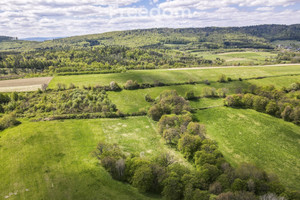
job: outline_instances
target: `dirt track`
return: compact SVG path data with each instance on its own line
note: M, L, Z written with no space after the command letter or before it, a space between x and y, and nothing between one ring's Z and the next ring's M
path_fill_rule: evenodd
M39 89L44 84L49 84L53 77L38 77L40 78L36 78L20 79L10 80L0 81L0 92L11 92L15 91L18 92L31 91L35 91Z

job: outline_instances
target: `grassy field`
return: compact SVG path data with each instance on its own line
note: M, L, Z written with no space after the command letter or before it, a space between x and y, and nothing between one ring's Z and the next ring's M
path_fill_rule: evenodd
M250 67L228 68L220 68L204 69L170 70L145 70L129 71L125 73L109 74L82 75L72 76L56 76L51 82L49 86L51 88L55 88L58 83L62 83L68 86L71 82L77 86L100 85L108 85L111 81L115 81L122 85L128 80L135 80L141 83L153 83L156 81L167 83L180 83L185 82L190 80L199 81L208 80L212 81L216 81L221 74L224 74L234 79L243 78L248 78L268 76L279 76L293 74L300 74L300 66L285 66L263 67Z
M268 78L257 80L249 80L246 82L253 84L259 85L262 86L266 86L273 85L278 88L287 87L291 85L291 84L296 82L300 82L300 76L296 76L298 75L294 76L288 76L276 77Z
M154 99L158 97L163 91L168 90L176 90L180 96L184 96L187 91L194 91L196 96L202 96L203 88L207 87L211 87L220 88L225 87L229 89L231 93L235 91L236 87L245 86L248 84L245 82L232 82L225 84L215 83L209 86L205 85L206 84L189 85L169 86L152 88L136 90L124 90L120 92L108 92L109 97L113 103L117 105L117 108L126 113L130 113L140 111L138 110L142 108L146 108L150 107L151 103L146 102L145 95L148 94ZM200 108L207 107L215 105L215 101L219 106L220 100L202 99L201 101L191 102L192 107L196 108Z
M242 64L240 65L249 64L262 64L266 63L266 59L271 59L277 56L278 55L273 53L267 52L253 52L250 51L246 52L238 52L220 53L216 54L216 53L203 52L191 53L198 57L202 57L206 59L209 59L214 60L218 58L225 60L225 65L235 65Z
M282 182L291 189L300 189L300 162L299 158L300 152L300 127L277 118L251 110L232 109L232 108L221 107L200 111L197 112L197 117L202 123L206 124L208 136L218 142L220 149L228 161L235 166L240 163L245 162L253 163L271 173L277 174Z
M147 156L151 156L159 154L164 151L171 151L179 161L185 162L180 154L171 150L165 145L160 136L155 129L156 125L146 117L139 117L120 120L109 119L97 120L72 120L45 122L33 122L23 121L22 125L17 127L8 129L0 133L0 175L1 179L0 186L0 199L4 199L6 195L11 199L118 199L122 200L127 199L151 199L159 197L151 197L142 195L134 188L128 185L112 180L108 173L104 169L99 166L98 162L91 154L99 141L104 141L112 143L118 143L126 153L140 153Z

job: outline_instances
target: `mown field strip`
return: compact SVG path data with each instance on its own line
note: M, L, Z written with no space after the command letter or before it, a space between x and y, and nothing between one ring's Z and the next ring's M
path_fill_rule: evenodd
M40 77L38 78L19 79L12 80L8 80L0 81L0 92L17 92L34 91L38 90L44 84L49 84L53 78L54 77Z

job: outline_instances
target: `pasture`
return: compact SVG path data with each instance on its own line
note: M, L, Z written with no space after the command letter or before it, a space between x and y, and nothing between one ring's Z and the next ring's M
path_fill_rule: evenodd
M190 80L197 81L201 81L208 80L214 83L222 73L229 77L233 79L243 78L268 77L291 75L300 75L300 65L292 65L290 66L259 66L247 67L225 68L217 68L191 69L169 70L141 70L129 71L124 73L110 74L79 75L75 76L56 76L51 82L49 86L51 88L55 88L59 82L68 86L72 83L80 87L84 86L105 85L109 85L110 81L115 81L123 86L127 80L135 80L139 83L153 83L157 82L168 83L182 83L186 82Z
M0 198L3 199L7 196L11 199L108 199L150 199L157 198L142 195L134 188L129 185L124 184L114 180L110 176L99 164L96 158L92 157L92 152L100 141L105 141L109 143L118 143L125 153L133 153L151 157L167 151L174 155L176 159L183 163L187 166L191 167L183 158L181 154L166 146L162 138L156 131L156 124L146 117L134 117L136 118L118 119L76 120L55 121L47 122L29 122L26 120L18 127L8 129L0 133L0 175L1 179L0 186Z
M274 60L274 58L278 55L270 52L259 52L247 51L245 52L235 52L221 53L217 53L203 52L191 53L198 57L202 57L205 59L210 59L215 60L218 58L225 60L225 65L247 65L254 64L256 65L263 64L267 63L268 60Z
M274 118L274 117L251 110L235 109L223 107L199 111L198 111L196 115L199 121L205 124L207 129L207 136L217 142L227 161L228 161L235 166L243 162L249 162L254 164L270 173L275 173L283 183L289 188L298 189L300 188L300 162L299 158L300 152L300 127L291 123L286 122L281 119Z

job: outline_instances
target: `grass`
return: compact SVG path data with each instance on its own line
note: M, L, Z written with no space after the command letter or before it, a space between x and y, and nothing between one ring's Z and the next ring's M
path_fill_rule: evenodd
M56 76L51 82L49 86L51 88L55 88L58 83L62 83L68 86L72 83L77 86L100 85L109 85L110 81L115 81L123 86L127 80L135 80L141 83L154 83L155 81L159 81L165 83L182 83L190 80L199 81L209 80L212 81L216 81L221 74L224 74L234 79L243 78L248 78L268 76L279 76L293 74L299 74L300 66L274 66L272 67L251 67L229 68L221 68L217 69L215 68L209 69L165 70L143 70L129 71L125 73L111 74L80 75L74 76Z
M283 76L281 77L276 77L268 78L257 80L248 80L249 83L258 85L262 86L266 86L273 85L279 89L283 87L289 87L291 84L296 82L300 82L300 76Z
M225 60L225 65L236 65L240 64L243 65L258 64L262 64L266 63L266 59L271 59L277 56L278 55L273 53L267 52L253 52L250 51L246 52L237 52L221 53L217 54L215 53L203 52L192 53L198 57L203 57L204 59L208 59L215 60L218 58Z
M29 122L25 120L20 126L8 129L0 133L0 175L1 179L0 186L0 199L10 195L10 199L118 199L122 200L131 199L155 199L160 198L142 195L134 188L129 185L114 181L104 169L100 167L96 158L92 157L91 152L95 149L98 142L103 140L112 143L118 143L126 153L140 153L150 157L159 154L164 151L171 151L180 160L184 161L182 156L165 146L160 136L155 129L156 125L146 117L137 117L139 118L117 119L73 120L42 122Z
M223 87L229 88L232 94L238 86L239 87L243 85L246 86L247 82L232 82L225 84L215 83L209 86L203 84L191 85L187 85L169 86L152 88L137 90L124 90L120 92L108 92L109 98L113 103L117 105L117 108L126 113L138 112L141 108L149 108L152 104L145 101L145 95L148 94L155 100L163 91L168 90L176 90L179 95L184 96L187 91L194 91L196 96L202 96L202 92L203 88L208 87L222 88ZM219 105L220 100L201 99L201 101L191 102L191 106L195 108L199 108L208 107L216 104L211 103L214 102Z
M277 118L251 110L245 110L222 107L223 108L216 108L200 111L196 114L197 118L203 123L206 124L208 137L218 142L220 149L228 161L235 166L243 162L249 162L254 164L270 173L275 173L286 186L293 189L300 189L300 162L299 158L300 152L300 127Z

